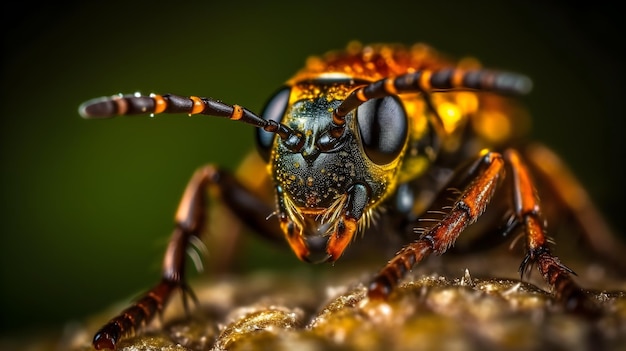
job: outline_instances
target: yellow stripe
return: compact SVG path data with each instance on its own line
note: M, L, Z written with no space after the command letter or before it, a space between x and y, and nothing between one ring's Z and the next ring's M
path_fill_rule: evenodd
M116 103L117 107L117 114L120 115L124 115L127 113L128 109L128 103L124 97L116 96L115 96L111 99Z
M366 102L368 100L365 96L364 94L364 90L363 88L359 88L355 93L358 100L362 102Z
M430 77L431 79L432 72L430 71L423 71L421 75L419 80L419 84L422 89L427 91L430 90L431 90Z
M153 113L157 114L161 113L166 110L167 104L167 103L164 98L160 95L153 95L152 98L154 99L155 105L154 111Z
M230 119L234 120L238 120L242 118L243 114L243 110L241 106L237 105L233 105L233 111L230 117Z
M396 90L394 82L396 80L393 78L386 78L384 82L384 88L387 93L395 95L398 94L397 90Z
M465 75L465 71L464 71L460 69L455 69L453 73L452 80L452 86L456 88L457 87L462 87L463 83L463 79Z
M345 119L338 115L337 110L338 109L334 109L332 114L333 122L334 123L338 126L343 126L345 123Z
M193 104L192 109L190 112L190 114L196 114L201 113L204 109L204 104L200 98L195 96L190 96L189 98L192 100Z

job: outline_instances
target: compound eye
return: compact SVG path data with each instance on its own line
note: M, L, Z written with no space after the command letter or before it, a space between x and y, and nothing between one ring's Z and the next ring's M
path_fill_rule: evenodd
M356 114L359 131L364 151L370 160L379 165L387 164L395 160L401 152L406 141L408 130L407 118L406 113L399 99L393 95L379 99L375 99L367 101L357 108Z
M283 87L269 99L261 113L262 118L266 120L272 120L276 122L281 122L288 106L291 88L289 87ZM269 160L270 152L276 134L274 133L267 132L260 128L256 128L257 149L261 155L266 161Z

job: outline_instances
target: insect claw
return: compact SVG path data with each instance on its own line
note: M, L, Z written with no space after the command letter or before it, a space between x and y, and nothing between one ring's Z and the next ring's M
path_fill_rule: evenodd
M190 309L189 306L188 299L192 299L191 300L196 306L199 305L199 301L196 295L189 285L184 283L180 286L182 294L181 295L183 305L186 315L191 315Z
M520 265L518 269L518 271L520 274L520 280L524 280L525 275L526 275L530 274L530 270L529 263L531 267L532 265L534 260L531 256L530 252L525 255L525 256Z
M121 335L118 327L118 330L111 330L111 328L102 328L99 332L95 334L92 344L96 350L109 349L114 350L117 343Z

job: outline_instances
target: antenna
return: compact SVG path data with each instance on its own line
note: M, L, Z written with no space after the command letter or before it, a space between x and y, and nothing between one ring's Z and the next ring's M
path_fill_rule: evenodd
M79 106L78 112L85 119L98 119L111 118L116 116L137 115L152 115L162 113L185 113L189 115L197 114L227 118L231 120L240 121L276 134L281 138L285 146L293 151L300 150L304 143L304 139L301 133L292 129L285 125L272 120L266 120L238 105L229 105L219 101L204 97L190 96L186 97L169 94L165 95L151 94L147 96L136 93L135 94L96 98L85 102Z
M345 124L345 116L350 112L368 100L406 93L422 93L426 95L431 92L438 92L468 90L473 90L498 93L505 95L520 95L527 94L532 88L532 81L528 77L516 73L483 69L467 70L456 68L447 68L439 70L422 70L394 77L385 78L361 87L351 92L348 96L333 112L333 127L330 131L335 135L341 135Z

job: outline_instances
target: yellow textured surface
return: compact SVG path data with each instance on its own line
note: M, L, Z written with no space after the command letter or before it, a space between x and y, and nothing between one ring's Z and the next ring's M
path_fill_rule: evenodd
M470 272L458 266L447 270L460 272L457 276L415 272L391 296L388 302L373 302L366 299L364 286L358 282L367 281L367 273L331 272L321 277L314 277L304 274L259 274L204 283L195 286L200 303L187 318L181 310L178 295L168 308L163 325L153 323L138 335L121 341L118 349L123 351L148 350L390 350L626 350L626 282L605 277L604 286L612 286L611 290L591 292L604 312L604 316L594 320L564 312L542 287L514 279L481 279L472 277ZM107 311L69 335L61 343L63 349L82 351L92 350L88 343L94 331L115 312ZM501 261L492 261L493 267L501 267Z

